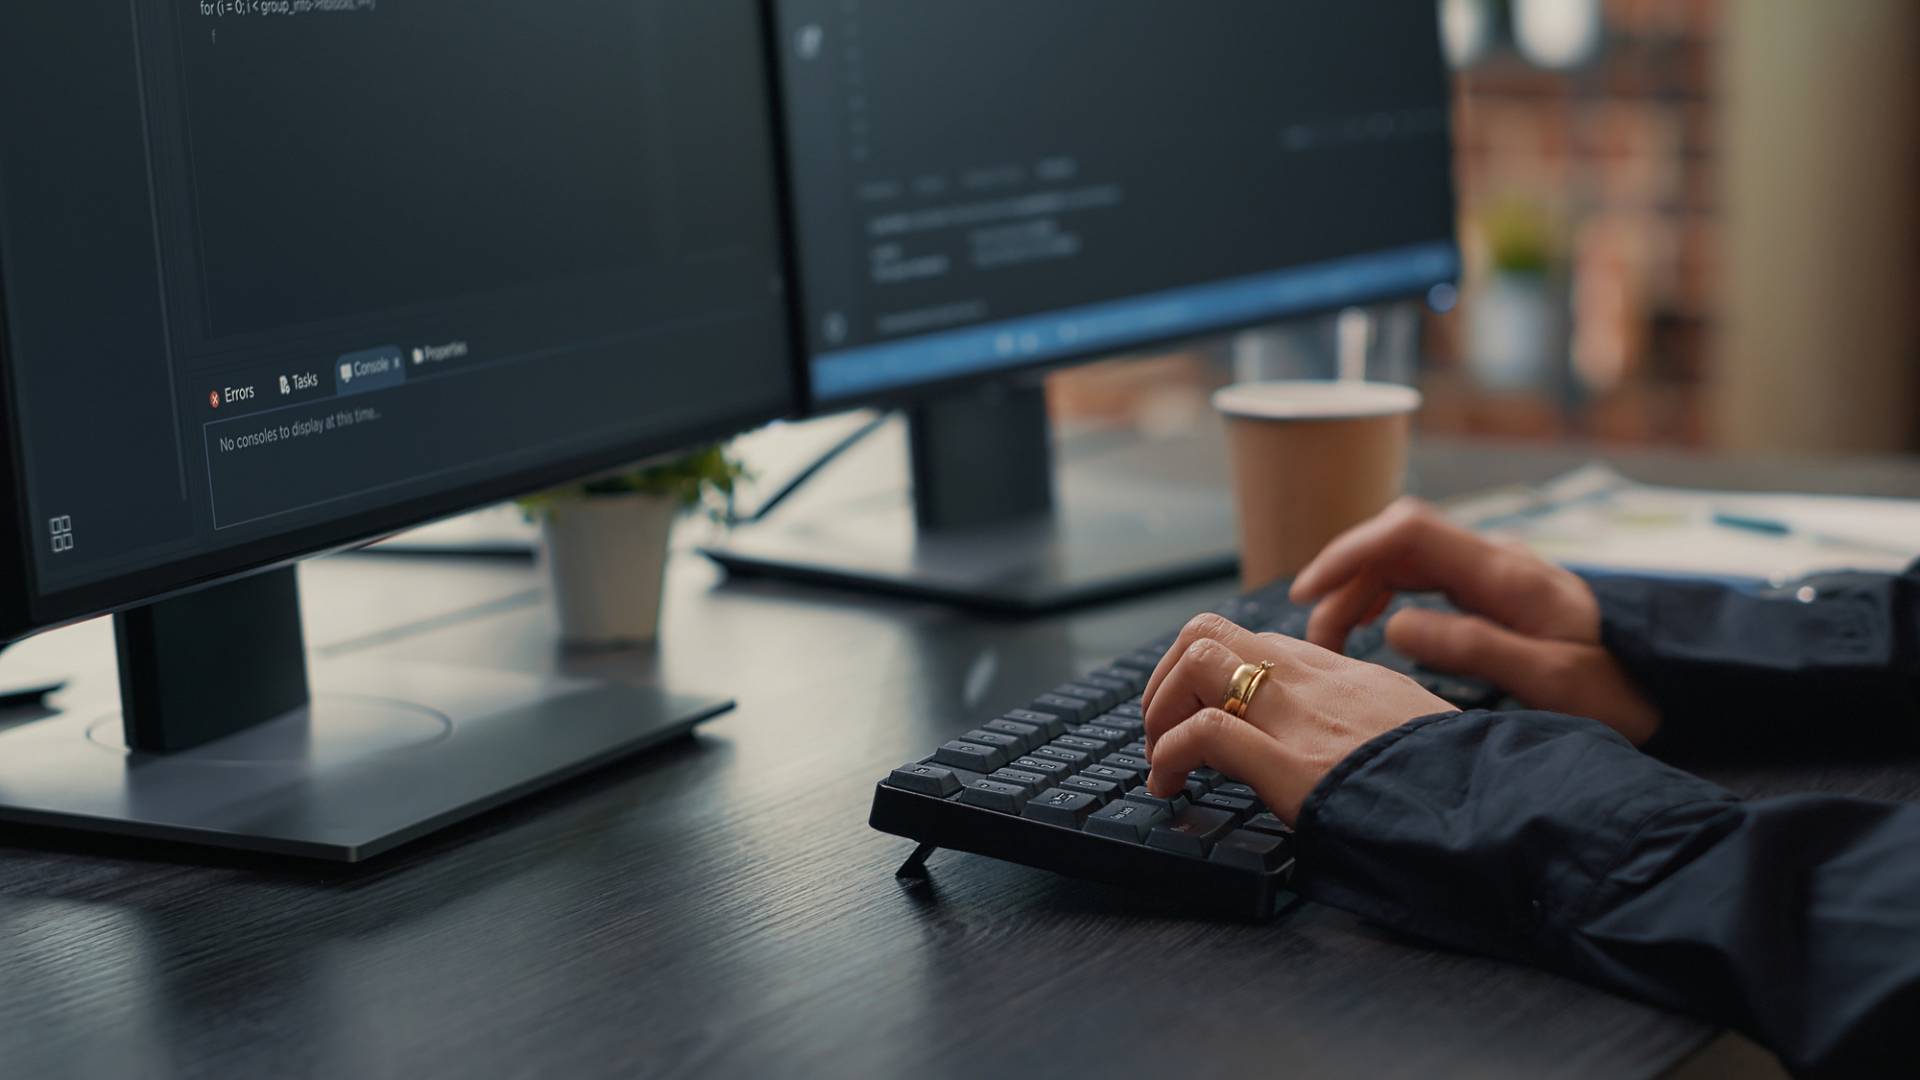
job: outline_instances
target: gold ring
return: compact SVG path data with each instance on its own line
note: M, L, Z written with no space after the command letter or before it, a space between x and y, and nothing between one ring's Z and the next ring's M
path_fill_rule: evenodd
M1245 719L1247 711L1264 682L1269 672L1275 665L1271 662L1263 661L1257 664L1243 664L1237 668L1229 682L1223 710L1236 718Z

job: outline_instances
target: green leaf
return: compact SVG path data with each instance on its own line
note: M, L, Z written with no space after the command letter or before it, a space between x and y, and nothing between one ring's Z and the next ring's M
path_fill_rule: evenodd
M711 444L671 459L653 461L646 465L597 477L517 500L522 510L531 520L551 515L555 504L574 499L638 494L669 498L684 512L704 507L715 520L723 520L727 500L748 473L743 464L729 455L725 444Z

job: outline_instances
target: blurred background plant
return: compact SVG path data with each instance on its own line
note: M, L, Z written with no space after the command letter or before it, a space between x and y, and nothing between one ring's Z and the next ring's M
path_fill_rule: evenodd
M736 486L749 476L745 468L723 444L712 444L667 459L658 459L628 470L602 475L578 484L550 490L518 501L529 518L537 520L552 514L569 500L637 495L668 499L681 513L701 510L718 523L725 521Z

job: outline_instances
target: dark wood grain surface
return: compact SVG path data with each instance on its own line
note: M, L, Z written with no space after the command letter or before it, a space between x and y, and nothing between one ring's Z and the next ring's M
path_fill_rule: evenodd
M1269 926L1206 921L1115 891L967 855L937 854L930 885L903 885L890 876L908 846L864 826L872 785L885 772L980 718L1130 646L1231 590L1226 583L1041 621L989 622L939 609L765 584L729 584L691 555L673 565L664 644L657 651L580 655L557 652L533 567L502 562L438 563L359 556L325 560L304 569L310 638L324 656L376 649L393 660L588 673L733 693L742 707L696 739L498 812L361 869L321 869L14 833L0 840L0 1075L896 1076L1653 1075L1682 1062L1716 1034L1701 1024L1543 973L1423 947L1330 909L1308 906ZM1749 791L1824 789L1920 797L1920 766L1746 769L1721 777ZM81 672L68 706L95 709L112 696L110 637L91 624L23 645L25 658ZM1432 490L1545 476L1565 461L1536 454L1531 474L1495 476L1515 455L1472 448L1428 448L1422 471ZM1863 473L1840 465L1796 474L1799 486L1920 494L1920 468L1882 463ZM1738 471L1688 462L1687 482L1738 481Z

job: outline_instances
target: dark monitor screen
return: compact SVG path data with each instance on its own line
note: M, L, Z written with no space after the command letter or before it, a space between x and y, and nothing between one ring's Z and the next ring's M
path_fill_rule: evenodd
M926 391L936 385L1388 297L1419 294L1457 278L1448 94L1434 3L1424 0L1371 3L1287 3L1264 0L778 0L780 47L812 397L823 406Z
M356 540L791 412L794 398L764 30L756 0L168 0L64 0L0 5L0 253L10 484L36 618L62 618Z

